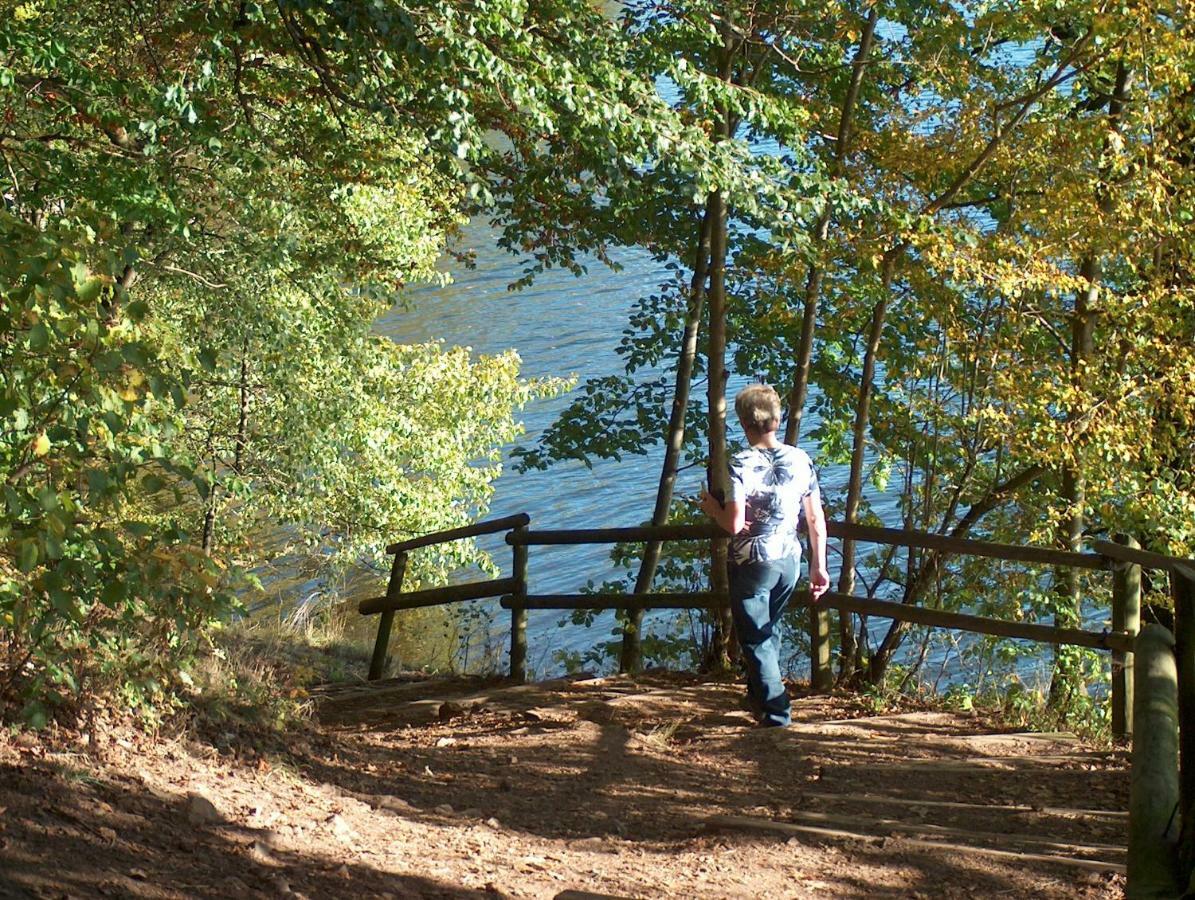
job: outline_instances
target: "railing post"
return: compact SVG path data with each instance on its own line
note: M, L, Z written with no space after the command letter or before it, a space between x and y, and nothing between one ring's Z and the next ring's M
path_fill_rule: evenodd
M1130 786L1130 809L1126 896L1130 898L1177 897L1175 847L1178 829L1175 812L1180 798L1178 767L1179 743L1178 673L1176 667L1173 636L1162 626L1148 623L1141 631L1136 644L1134 732L1132 746Z
M1171 568L1170 579L1174 608L1175 630L1175 651L1178 685L1179 749L1179 791L1181 832L1179 854L1180 871L1187 872L1195 861L1195 571L1185 566L1176 565Z
M810 659L810 686L813 691L829 691L833 684L833 673L831 659L831 628L829 610L818 605L811 599L808 609L809 615Z
M1140 631L1141 582L1141 565L1132 563L1117 563L1114 570L1112 604L1112 630L1135 635ZM1126 738L1133 733L1133 709L1134 705L1133 682L1134 653L1114 650L1112 654L1111 700L1111 723L1113 737ZM1116 542L1132 549L1140 549L1140 545L1136 539L1128 535L1120 534L1115 536Z
M368 680L377 680L382 676L389 644L392 625L395 614L395 610L388 610L380 614L377 635L369 669ZM400 551L395 554L386 593L387 599L392 600L397 598L402 592L408 553L404 551Z
M511 612L510 678L519 683L525 683L527 676L526 666L527 654L527 612L525 606L513 605ZM518 582L513 595L513 601L517 604L527 597L528 545L516 542L513 547L513 556L512 577ZM529 528L525 525L514 528L514 534L519 535L525 534Z

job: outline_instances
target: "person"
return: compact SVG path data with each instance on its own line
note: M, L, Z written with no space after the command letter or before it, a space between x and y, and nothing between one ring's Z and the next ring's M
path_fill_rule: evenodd
M750 447L736 454L731 462L731 495L723 504L703 489L700 502L702 510L731 535L729 583L732 614L747 669L748 702L762 725L784 727L791 723L790 701L780 673L778 623L798 580L801 547L796 533L802 507L811 541L810 592L814 602L830 587L826 563L826 527L816 473L806 452L781 442L776 434L780 421L780 399L773 387L755 383L737 394L734 405Z

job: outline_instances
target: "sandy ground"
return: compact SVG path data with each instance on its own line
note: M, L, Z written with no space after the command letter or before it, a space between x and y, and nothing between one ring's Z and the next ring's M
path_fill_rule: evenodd
M757 729L738 707L742 687L678 674L487 687L474 680L397 680L322 690L317 722L280 745L254 745L246 735L230 732L183 740L111 737L98 762L79 749L49 749L27 738L0 742L0 896L37 898L466 897L1107 897L1122 896L1128 779L1126 755L1087 747L1068 735L999 735L974 716L920 711L868 717L848 698L800 697L793 729Z

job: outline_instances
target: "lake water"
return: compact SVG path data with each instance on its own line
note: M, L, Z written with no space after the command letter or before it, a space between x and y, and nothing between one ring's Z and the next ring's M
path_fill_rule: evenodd
M666 274L662 266L645 255L627 251L618 258L623 267L617 273L596 262L579 278L562 271L547 272L531 288L512 294L506 286L522 274L518 259L497 248L489 228L474 224L461 235L460 246L476 253L476 268L452 268L453 283L443 287L421 287L408 293L411 309L395 309L378 323L380 331L399 342L413 342L436 339L484 354L516 349L523 360L524 377L577 376L579 386L590 377L623 373L615 348L635 300L656 289ZM662 445L648 455L619 461L594 461L592 469L579 462L560 463L545 470L518 474L508 463L497 482L488 517L528 512L534 528L612 527L642 524L651 517L663 452ZM596 583L624 574L609 561L609 546L596 545L576 547L533 547L530 551L530 592L578 592L591 580ZM554 650L583 651L607 637L614 622L612 611L601 615L592 627L558 625L564 614L554 611L530 611L528 625L531 666L539 673L556 671ZM569 394L532 403L521 415L528 434L518 443L531 444L571 400ZM824 491L831 495L845 487L847 467L828 467L820 472ZM689 495L698 492L704 474L696 470L680 476L678 490ZM509 550L498 536L482 543L506 567ZM881 507L895 515L893 500ZM508 621L504 613L496 619L499 626ZM740 386L732 381L730 394Z
M379 322L379 331L402 343L437 339L451 345L464 345L481 354L518 350L524 377L576 376L579 386L589 377L623 373L615 348L635 300L656 289L666 274L662 266L643 254L626 251L619 258L622 270L612 271L596 261L582 278L557 270L542 275L533 287L513 294L506 286L521 275L519 260L499 249L489 228L473 224L460 236L460 247L476 252L476 268L452 268L452 285L418 288L408 293L411 309L395 309ZM592 469L579 462L560 463L545 470L519 474L507 463L497 482L488 517L527 512L534 528L588 528L638 525L651 518L663 450L659 445L649 454L617 462L595 460ZM608 545L530 548L530 593L576 593L590 581L597 583L626 574L610 562ZM556 651L583 653L612 635L614 612L601 613L590 627L563 623L567 614L556 611L530 611L528 619L529 665L538 677L560 672ZM974 642L965 634L957 644L939 630L925 670L945 685L967 676L957 653ZM566 395L533 403L521 414L527 433L518 443L529 446L572 399ZM1014 665L1021 678L1032 683L1047 677L1050 655L1045 647ZM824 494L831 500L844 495L848 471L844 466L821 466L819 474ZM873 508L891 528L901 525L896 497L871 495ZM483 539L482 545L508 571L510 550L499 535ZM509 618L494 601L487 606L494 615L495 638L505 647ZM679 478L678 490L689 495L699 490L704 473L695 469ZM1097 630L1107 626L1107 611L1089 606L1085 626ZM873 638L878 639L888 627L888 620L870 619ZM648 624L661 627L673 614L661 611L648 616ZM829 562L832 584L837 582L837 559L832 541ZM806 663L798 660L796 670L804 675ZM812 429L818 420L810 418L804 430ZM742 385L732 380L730 395Z
M476 268L451 267L452 285L422 288L408 292L411 309L396 309L379 322L380 331L401 343L434 340L471 347L477 354L518 350L524 377L575 376L580 386L589 377L624 373L615 350L633 304L664 281L665 269L645 254L629 251L616 255L623 268L616 272L595 261L580 279L563 270L545 273L527 290L512 294L506 287L523 273L518 260L496 246L492 230L475 222L460 235L460 249L475 252ZM518 474L507 464L496 485L488 517L528 512L534 529L639 525L650 518L663 452L662 444L646 455L617 462L595 460L592 469L578 462L560 463L546 470ZM579 592L587 583L622 577L626 572L610 563L608 546L534 547L530 550L530 592ZM554 611L529 612L530 666L540 675L559 671L555 651L581 652L610 637L614 613L601 614L590 628L561 623L565 614ZM527 433L518 443L530 446L571 400L567 395L533 403L521 414ZM971 641L953 643L939 630L926 667L947 683L963 677L957 651ZM848 473L847 466L820 466L819 474L824 495L831 501L843 496ZM1027 681L1040 680L1048 671L1050 652L1045 648L1015 665L1017 673ZM896 497L871 495L872 509L892 528L901 525ZM1037 45L1027 44L1004 47L1005 62L1028 63ZM498 535L481 542L505 568L509 565L509 550ZM1095 630L1108 626L1108 611L1088 605L1084 625ZM699 490L704 473L694 471L680 477L676 490L691 495ZM904 33L900 26L884 21L879 30L887 39L898 40ZM753 153L774 154L779 150L771 140L752 143ZM832 541L829 562L832 584L838 582L837 559ZM876 639L887 629L888 620L870 620L871 630ZM661 79L659 86L664 99L675 100L675 87ZM493 602L496 627L504 628L510 620ZM808 415L803 429L807 434L818 422ZM732 380L727 393L732 395L742 384ZM656 613L657 625L667 613Z

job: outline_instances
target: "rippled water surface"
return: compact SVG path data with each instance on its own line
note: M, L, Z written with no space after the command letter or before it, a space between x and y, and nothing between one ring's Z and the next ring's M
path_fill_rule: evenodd
M615 350L634 301L657 288L666 275L662 266L645 255L627 251L620 256L621 270L612 271L596 261L581 278L559 270L542 275L532 288L512 294L506 287L523 273L519 260L496 247L492 231L475 224L460 237L461 248L476 252L476 268L451 268L453 283L443 287L423 287L410 292L411 309L396 309L380 321L379 330L401 343L436 339L470 347L478 354L518 350L524 377L576 376L580 385L588 377L622 373L621 361ZM508 462L496 485L489 516L528 512L534 528L586 528L637 525L651 518L663 448L658 446L647 456L595 462L591 469L578 462L561 463L545 470L517 474ZM575 593L588 583L622 576L609 560L608 546L531 547L529 591ZM531 668L540 675L560 670L554 651L584 651L609 637L615 614L603 613L590 628L562 622L566 615L556 611L530 611L528 623ZM572 399L567 395L533 402L521 415L528 433L518 443L531 444ZM941 642L929 654L927 672L942 672L947 684L958 676L957 656L951 662ZM846 466L822 466L819 473L824 493L833 499L845 490ZM873 508L890 526L900 526L895 496L872 496ZM509 550L498 535L482 542L505 569L509 567ZM1017 665L1022 676L1028 678L1048 662L1048 651ZM680 476L678 491L696 494L704 474L695 471ZM493 601L495 638L504 642L509 618ZM1087 625L1098 630L1106 624L1105 610L1088 609ZM887 629L887 620L871 619L874 638ZM834 552L829 559L832 582L838 579ZM669 614L654 613L658 626ZM730 394L740 386L732 381Z
M596 261L582 277L555 270L540 277L533 287L513 294L506 286L522 273L518 260L495 246L493 233L485 226L469 227L460 239L461 247L476 252L476 268L450 268L454 282L444 287L423 287L410 292L411 309L394 309L379 325L382 332L403 343L435 339L488 354L515 348L523 360L524 377L576 376L580 385L587 377L622 373L621 361L614 350L636 299L656 289L666 275L661 265L643 254L626 251L620 257L621 271L612 271ZM560 463L546 470L518 474L508 463L496 484L489 516L528 512L534 528L574 528L636 525L651 518L663 448L657 448L650 455L614 461L595 461L592 469L578 462ZM622 574L609 562L607 546L530 548L530 592L579 592L590 579L596 582ZM584 650L608 634L614 615L607 612L593 627L557 626L563 615L553 610L529 613L530 660L538 671L551 670L554 649ZM530 444L571 400L568 395L534 402L521 415L528 433L519 443ZM830 493L845 483L845 468L822 470L823 487ZM702 474L681 475L678 490L691 494L699 490ZM508 551L499 537L483 544L503 563Z

